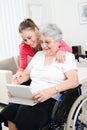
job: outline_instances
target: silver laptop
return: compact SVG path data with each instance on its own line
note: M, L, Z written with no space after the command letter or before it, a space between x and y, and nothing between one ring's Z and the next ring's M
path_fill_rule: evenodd
M21 104L28 105L35 105L36 103L32 98L32 94L30 89L29 86L21 85L10 84L6 84L6 86L8 90L12 95L13 96L9 98L9 102Z

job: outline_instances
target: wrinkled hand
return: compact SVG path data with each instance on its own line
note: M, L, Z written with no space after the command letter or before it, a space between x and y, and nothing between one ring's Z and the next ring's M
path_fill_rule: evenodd
M64 62L66 59L66 52L64 51L59 50L56 55L56 60L61 63L65 63Z
M55 94L55 90L53 86L52 88L45 89L38 92L32 95L34 96L32 96L33 100L34 100L39 103L43 102L48 99L53 95Z

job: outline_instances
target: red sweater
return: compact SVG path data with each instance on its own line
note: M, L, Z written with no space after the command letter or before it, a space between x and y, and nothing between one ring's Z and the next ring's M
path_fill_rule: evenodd
M20 44L19 50L20 54L20 66L18 70L22 70L23 71L26 67L28 63L28 57L32 57L31 58L33 57L35 53L29 45L25 44L21 43L23 44ZM70 48L68 45L64 42L66 41L62 41L61 45L59 46L59 50L65 51L72 52L71 46Z

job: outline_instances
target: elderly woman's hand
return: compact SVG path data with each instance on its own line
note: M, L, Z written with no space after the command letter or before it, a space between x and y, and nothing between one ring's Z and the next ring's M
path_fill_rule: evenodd
M59 62L64 63L64 62L66 59L66 52L64 51L59 50L56 54L56 60Z
M50 87L52 88L44 89L42 90L34 94L33 93L32 99L39 103L43 102L48 99L56 93L56 92L54 87Z

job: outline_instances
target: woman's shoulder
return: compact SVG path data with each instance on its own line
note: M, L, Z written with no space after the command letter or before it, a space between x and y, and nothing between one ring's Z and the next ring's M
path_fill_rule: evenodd
M20 51L26 51L26 53L29 52L34 52L30 46L31 45L28 45L24 43L22 43L21 45L20 43L19 49L20 47Z
M22 43L18 46L21 48L28 48L26 47L30 48L30 46L24 43Z
M42 49L40 52L39 50L36 54L38 55L45 54L45 53Z
M32 48L28 45L24 43L23 43L21 44L20 45L20 49L19 47L20 54L24 54L28 55L32 57L36 54L35 53Z

